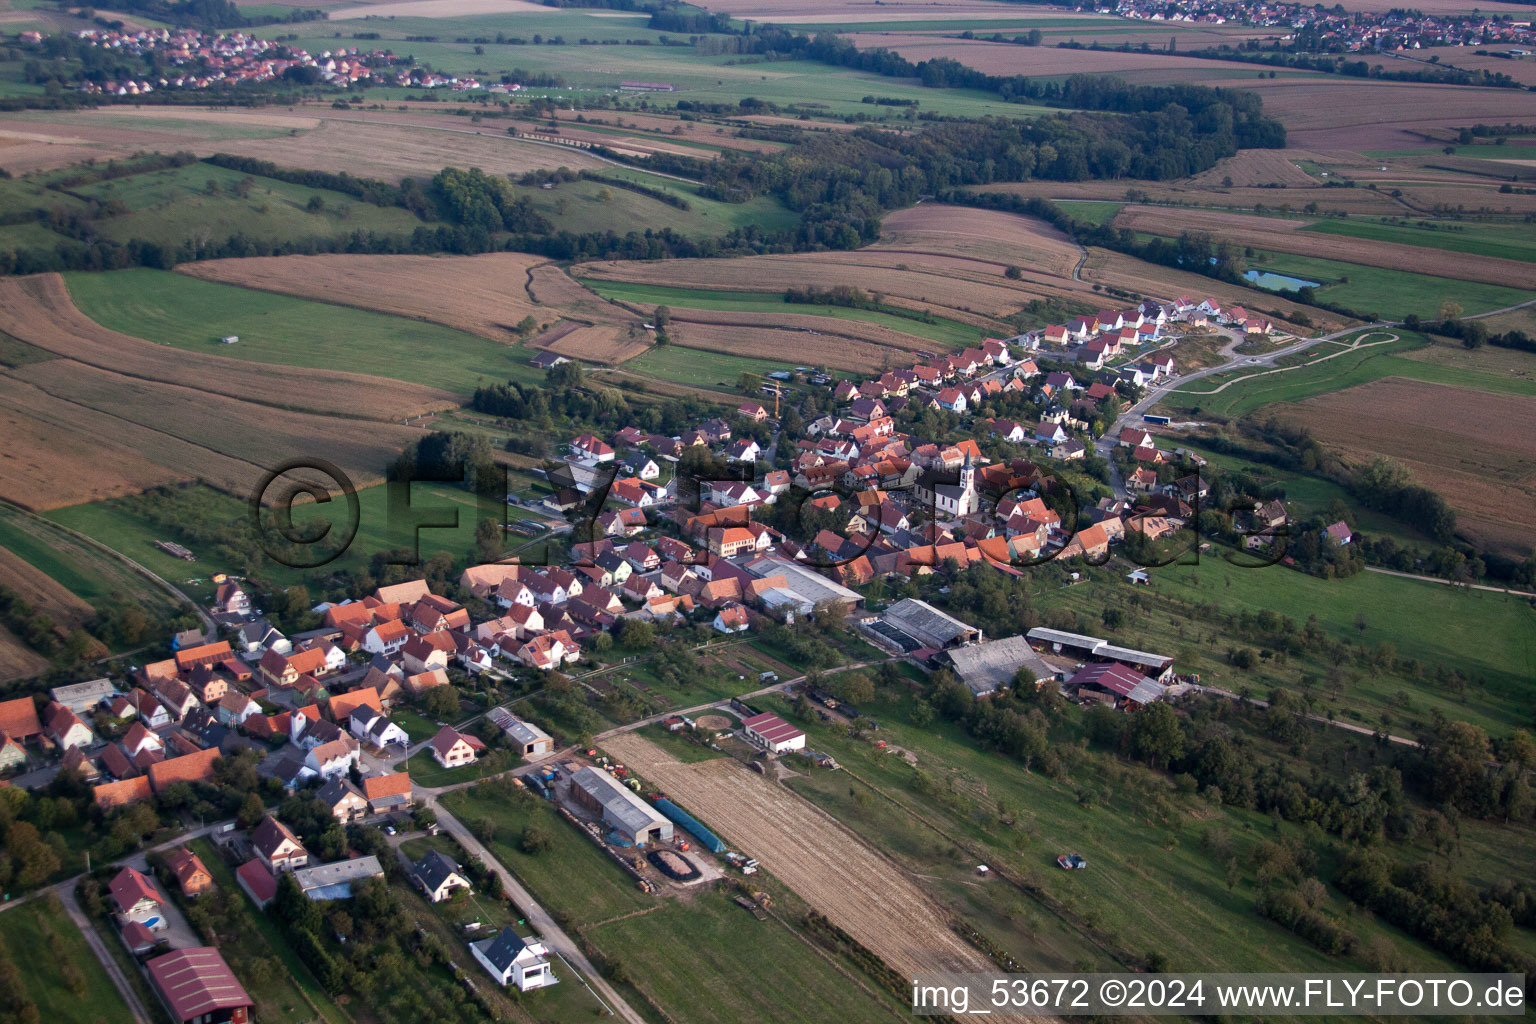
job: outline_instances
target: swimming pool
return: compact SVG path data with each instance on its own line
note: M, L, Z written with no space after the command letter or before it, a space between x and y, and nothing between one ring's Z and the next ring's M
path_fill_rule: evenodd
M147 929L153 930L159 926L161 922L161 918L158 916L146 919L143 923Z
M1282 291L1294 291L1304 287L1319 288L1321 283L1266 271L1248 270L1244 276L1248 282L1264 289Z

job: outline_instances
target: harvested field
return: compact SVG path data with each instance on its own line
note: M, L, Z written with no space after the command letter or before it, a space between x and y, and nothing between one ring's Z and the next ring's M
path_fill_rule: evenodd
M911 882L893 863L881 856L831 816L784 787L750 771L732 757L684 764L651 742L631 733L611 737L601 745L644 777L654 782L779 879L826 917L903 975L937 971L979 972L989 969L990 961L951 932L942 909Z
M1312 187L1318 182L1299 167L1295 161L1305 155L1289 151L1250 149L1240 151L1234 156L1222 159L1210 170L1182 180L1190 185L1198 187L1220 186L1229 177L1235 187L1273 185Z
M686 140L709 145L752 152L774 152L784 148L781 144L764 140L738 138L735 134L736 127L727 127L723 135L718 130L724 125L738 124L744 119L719 117L712 121L680 121L675 118L625 111L611 119L588 111L558 110L553 113L556 120L575 123L575 117L582 116L588 126L616 125L621 120L626 129L663 135L674 141ZM780 121L795 127L802 127L800 122L787 118ZM709 155L697 149L688 149L688 155L703 156ZM604 136L604 145L611 145L613 136Z
M748 327L674 322L670 332L674 344L732 355L870 373L912 362L910 355L902 350L878 345L835 334L761 327Z
M928 339L906 334L874 323L808 314L787 314L721 311L673 307L671 313L673 323L706 325L783 328L884 347L905 354L917 351L931 351L934 343Z
M1495 49L1495 47L1471 47L1445 46L1441 47L1425 47L1415 52L1413 57L1424 60L1430 60L1438 57L1441 65L1475 71L1486 71L1492 74L1504 74L1527 86L1536 85L1536 59L1509 59L1488 55L1477 55L1476 49Z
M574 169L596 169L608 166L576 149L519 141L497 131L474 135L461 126L455 129L382 121L363 123L322 117L322 124L317 130L274 139L229 142L204 149L240 154L277 163L395 181L407 176L432 177L446 166L477 167L491 174L520 175L532 170L566 167Z
M1450 257L1442 251L1425 247L1296 230L1310 222L1213 211L1178 209L1126 205L1114 219L1114 227L1173 237L1187 231L1200 232L1244 246L1441 277L1528 289L1536 279L1531 264L1517 260L1463 253Z
M1017 45L932 35L885 31L852 33L843 36L861 49L887 48L913 62L949 58L981 72L994 75L1065 76L1076 74L1114 74L1136 82L1157 80L1200 83L1215 79L1230 80L1234 73L1256 78L1259 68L1249 64L1154 52L1148 53Z
M338 254L243 258L183 264L176 269L193 277L431 321L502 342L516 341L515 325L527 315L543 320L553 319L552 312L533 303L527 288L529 270L547 261L541 257L510 253L496 253L472 256L366 255Z
M834 23L868 21L930 20L972 18L1014 19L1023 20L1033 17L1060 17L1060 10L1020 9L1014 5L975 0L836 0L719 0L710 4L709 10L766 23Z
M3 626L0 626L0 682L8 682L21 679L25 679L47 672L52 666L50 661L30 649L18 638Z
M549 264L533 268L529 273L528 290L536 302L542 305L559 309L574 318L596 322L632 324L639 323L639 317L623 307L600 297L584 287L561 267ZM679 279L675 276L662 273L669 285ZM679 261L666 261L673 265Z
M1132 181L1052 182L1003 183L980 186L976 191L1009 193L1023 197L1040 197L1049 199L1123 202L1128 190L1134 189L1155 202L1250 209L1259 204L1272 208L1287 206L1297 211L1315 201L1320 212L1400 216L1427 210L1381 192L1365 189L1289 186L1282 188L1246 187L1193 184L1193 178L1173 182ZM1500 199L1520 197L1493 196Z
M0 547L0 580L35 610L50 617L61 640L71 632L96 616L96 611L91 606L28 562L6 549ZM89 654L92 658L105 656L108 652L106 646L93 639Z
M191 475L238 497L249 497L267 470L291 459L318 458L337 464L359 487L382 478L383 466L407 444L423 436L420 428L288 411L173 384L123 375L64 358L18 368L7 375L32 388L21 392L22 410L41 420L71 425L85 433L105 438L174 473Z
M83 364L144 380L169 382L215 396L228 396L245 402L340 416L392 421L458 405L458 400L445 391L353 373L272 366L170 348L106 329L83 315L71 301L62 279L55 273L0 281L0 330L30 344Z
M1263 98L1265 113L1280 119L1288 129L1288 145L1303 149L1395 150L1423 146L1421 133L1484 121L1526 121L1536 117L1536 93L1505 89L1489 89L1435 84L1370 82L1329 76L1322 78L1245 79L1231 83L1257 92Z
M709 714L701 716L696 720L697 727L702 730L713 731L727 730L733 727L734 723L732 719L724 715Z
M1297 304L1278 295L1224 283L1208 277L1148 263L1113 251L1093 248L1083 271L1084 278L1154 297L1168 298L1182 294L1208 296L1227 304L1245 306L1250 310L1276 315L1281 321L1291 314L1300 313L1312 319L1314 327L1305 333L1325 332L1345 326L1352 321L1328 312Z
M191 474L161 466L117 443L116 437L80 429L67 413L55 420L37 418L25 408L52 405L45 395L5 374L0 374L0 435L6 439L0 454L0 498L35 511L101 500L139 492L151 487L190 480Z
M1380 454L1407 465L1418 482L1440 493L1457 511L1461 530L1514 554L1529 552L1536 529L1536 399L1391 377L1272 410L1285 419L1305 424L1321 442L1340 451L1347 460L1360 464Z
M547 13L548 8L543 5L522 0L401 0L394 2L361 5L334 10L329 13L329 20L347 20L370 17L452 18L492 14L532 14Z
M640 328L606 324L588 326L582 326L561 335L546 346L548 350L586 362L613 365L638 356L651 348L651 334Z
M884 294L886 303L960 319L959 312L981 317L1009 316L1033 296L1029 291L1009 286L997 268L995 284L878 265L877 261L896 261L906 266L916 266L922 258L902 253L873 253L868 256L859 251L833 254L771 255L709 260L674 260L662 262L612 261L581 264L578 272L596 278L666 286L685 280L692 287L762 292L782 292L790 288L848 286Z
M927 203L891 213L881 223L881 240L863 251L896 251L954 254L1007 265L1017 265L1060 277L1069 277L1082 252L1060 229L1034 218L967 207Z

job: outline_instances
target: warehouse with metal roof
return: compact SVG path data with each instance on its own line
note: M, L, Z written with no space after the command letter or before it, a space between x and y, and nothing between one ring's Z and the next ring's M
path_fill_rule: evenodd
M1067 685L1083 696L1093 697L1106 703L1144 706L1163 697L1167 688L1131 668L1117 663L1098 663L1085 666L1072 676Z
M604 822L623 838L639 846L655 840L670 841L673 837L673 823L605 771L586 765L572 774L570 792L576 802L590 811L600 814Z
M937 660L948 663L959 679L978 697L992 693L1011 684L1021 670L1031 674L1035 683L1056 678L1055 670L1041 659L1024 636L1014 636L984 643L965 646L942 652Z
M959 620L922 600L909 598L897 602L884 611L879 618L882 622L917 640L922 647L937 650L943 650L982 639L982 631Z
M1032 644L1051 651L1087 660L1119 663L1134 668L1160 682L1165 681L1172 675L1173 657L1113 645L1103 638L1039 627L1028 632L1027 637Z
M232 1022L242 1024L247 1020L253 1003L217 949L212 947L193 947L172 952L148 961L145 966L154 988L174 1020L180 1022Z

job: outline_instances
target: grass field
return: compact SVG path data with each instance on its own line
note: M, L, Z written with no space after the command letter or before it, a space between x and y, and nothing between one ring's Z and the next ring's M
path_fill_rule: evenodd
M1536 380L1511 374L1505 375L1405 358L1404 354L1429 344L1425 337L1393 329L1401 338L1397 342L1365 348L1319 362L1318 358L1339 350L1338 343L1324 343L1302 354L1300 368L1274 374L1242 369L1189 383L1187 390L1174 391L1158 406L1187 411L1194 410L1233 417L1245 415L1274 402L1293 402L1321 394L1338 391L1386 377L1396 376L1478 390L1529 396L1536 395ZM1242 377L1248 377L1219 391L1214 389Z
M434 386L464 396L483 384L501 383L511 377L531 378L532 372L521 350L435 324L209 282L165 271L137 269L105 273L72 273L65 276L71 298L88 317L111 329L182 349L262 363L357 372ZM240 338L236 345L220 345L218 339L229 334Z
M976 327L935 316L933 322L879 311L785 302L781 296L770 293L660 286L583 277L583 283L605 298L640 305L667 305L678 308L805 315L813 315L878 324L896 331L958 347L976 344L979 332Z
M380 485L358 489L359 523L356 536L343 555L327 565L337 569L363 569L374 554L403 547L414 549L412 517L434 518L458 513L458 524L452 527L422 527L419 532L420 558L425 561L441 550L462 558L473 546L478 510L473 498L464 490L436 484L418 483L411 486L411 508L400 508L392 521L389 504L389 487ZM54 510L48 518L86 534L133 559L193 594L211 593L208 575L222 570L244 576L253 567L222 564L218 552L187 538L199 560L191 564L164 553L154 546L154 540L171 539L169 530L155 525L137 510L134 499L119 499ZM245 521L249 511L245 502L207 487L190 487L176 491L176 518L211 529ZM339 539L346 515L346 503L339 496L328 505L296 505L294 512L294 531L307 532L322 522L332 524ZM310 582L317 570L293 569L268 561L259 568L263 578L285 586ZM334 541L320 541L313 550L335 551Z
M1320 220L1300 230L1305 231L1349 236L1377 241L1407 244L1450 251L1536 262L1536 240L1528 229L1519 226L1470 223L1426 222L1438 226L1424 227L1417 224L1388 224L1356 218Z
M575 233L650 229L669 230L693 237L719 237L738 227L754 225L769 233L793 228L798 216L770 197L760 196L740 204L724 203L700 197L695 189L679 182L661 181L642 175L639 179L649 187L660 187L677 195L690 205L686 211L645 195L596 181L561 182L554 190L535 189L523 190L537 211L551 221L557 229Z
M152 612L172 610L173 601L167 593L118 561L41 520L0 503L0 545L25 560L89 604L99 606L116 597L125 597L136 601Z
M38 1009L37 1019L45 1021L96 1021L102 1024L132 1024L135 1018L58 898L50 893L0 914L0 937L4 942L6 957L20 974L23 993ZM60 966L67 963L78 969L83 978L83 990L72 991L61 974Z
M684 384L703 387L723 386L734 389L738 375L745 372L761 375L788 368L795 364L788 361L778 363L670 345L658 347L624 364L624 371L652 376Z
M1522 303L1536 297L1536 292L1373 267L1284 253L1260 253L1250 263L1252 268L1322 282L1316 293L1324 300L1366 313L1374 312L1394 320L1412 313L1426 319L1437 318L1443 303L1450 301L1459 304L1466 313L1484 312Z
M1344 580L1325 580L1279 566L1249 569L1228 564L1217 550L1194 565L1150 569L1153 591L1189 602L1211 602L1228 613L1272 611L1301 623L1313 616L1332 637L1364 645L1390 644L1402 659L1418 659L1426 668L1423 678L1409 678L1347 666L1349 679L1336 703L1319 691L1319 713L1332 709L1342 716L1374 727L1384 713L1392 717L1394 733L1412 735L1437 709L1450 719L1472 722L1499 736L1532 724L1525 688L1536 667L1536 608L1516 597L1475 591L1463 592L1447 587L1364 572ZM1306 675L1321 680L1333 667L1312 655L1244 673L1227 664L1224 651L1235 640L1220 630L1163 614L1133 612L1118 641L1176 656L1181 672L1197 672L1205 683L1235 691L1247 687L1260 694L1277 685L1297 689ZM1094 626L1106 605L1123 602L1128 589L1116 572L1094 572L1090 583L1040 595L1041 607L1061 607L1086 615ZM1465 693L1457 695L1446 684L1447 670L1455 668L1470 682Z
M919 873L925 885L1030 969L1072 971L1124 969L1115 952L1138 959L1151 950L1164 954L1171 970L1276 970L1347 969L1349 962L1332 961L1293 935L1264 921L1252 910L1259 883L1244 854L1276 830L1268 818L1175 797L1168 780L1141 768L1097 759L1077 762L1070 777L1053 780L1004 757L981 751L948 722L913 727L910 696L887 691L869 707L881 724L879 737L915 755L918 767L819 722L804 723L811 746L831 752L847 770L836 773L815 771L789 784ZM1362 936L1389 934L1419 969L1446 969L1447 961L1347 910L1344 901L1330 896L1323 908ZM1201 835L1218 827L1235 837L1236 878L1228 885L1221 860L1202 849ZM1061 872L1053 861L1060 852L1079 852L1090 864L1084 872ZM1015 877L1039 888L1056 906L1042 903L1009 883ZM1006 873L978 881L973 867L981 859ZM774 710L788 710L787 703L769 699Z

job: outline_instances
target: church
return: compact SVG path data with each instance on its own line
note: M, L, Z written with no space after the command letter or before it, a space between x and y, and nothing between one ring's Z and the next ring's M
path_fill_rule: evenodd
M914 489L919 500L932 508L936 519L951 519L964 517L979 512L979 496L976 486L975 469L968 454L956 475L956 471L931 468L923 473L914 483Z

